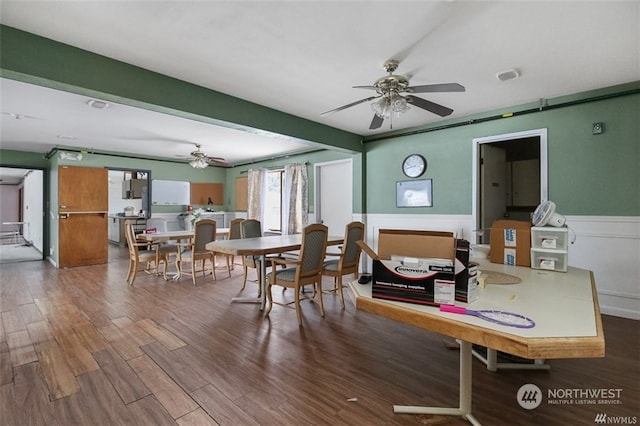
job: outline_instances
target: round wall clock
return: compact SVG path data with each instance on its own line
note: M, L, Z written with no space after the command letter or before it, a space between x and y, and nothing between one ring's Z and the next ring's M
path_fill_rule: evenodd
M422 155L418 154L412 154L405 158L402 164L402 170L404 174L408 177L412 178L416 178L422 175L426 171L427 167L427 161Z

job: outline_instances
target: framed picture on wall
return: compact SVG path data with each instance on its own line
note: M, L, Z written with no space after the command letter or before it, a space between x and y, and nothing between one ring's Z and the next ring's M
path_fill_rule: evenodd
M432 207L432 179L423 179L419 180L396 181L396 207Z

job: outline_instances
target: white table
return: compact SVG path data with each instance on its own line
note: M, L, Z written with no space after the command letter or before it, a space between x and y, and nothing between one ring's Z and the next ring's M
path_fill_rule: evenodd
M170 231L146 233L146 232L137 235L136 238L139 240L151 243L159 243L169 241L191 240L194 236L194 230L178 230L176 231ZM229 232L229 228L216 228L216 238L228 238ZM180 270L177 270L177 273L171 278L175 281L180 280ZM216 268L216 265L211 266Z
M231 302L248 303L259 303L261 311L265 308L266 298L266 256L270 255L299 250L302 244L302 235L300 234L282 236L278 235L239 239L214 241L206 245L207 250L230 255L241 256L257 256L261 258L261 280L260 285L261 289L259 297L249 298L233 298ZM343 241L343 236L328 236L328 246L341 244Z
M136 235L137 239L148 242L154 243L167 241L174 240L185 240L193 238L194 234L194 230L180 230L176 231L155 232L149 233L144 232ZM229 234L229 228L216 228L216 238L227 238Z
M586 358L604 357L605 342L593 274L585 269L571 268L565 273L502 265L480 261L480 269L496 271L518 276L522 279L522 283L510 285L489 285L479 291L479 299L471 304L457 304L473 309L494 309L518 313L534 319L536 326L530 329L521 329L495 324L475 317L441 312L435 307L376 299L372 297L372 284L362 285L354 281L350 286L358 309L455 338L460 341L460 376L459 407L452 408L432 407L394 406L394 412L401 413L459 415L475 425L481 424L472 416L472 343L529 359Z

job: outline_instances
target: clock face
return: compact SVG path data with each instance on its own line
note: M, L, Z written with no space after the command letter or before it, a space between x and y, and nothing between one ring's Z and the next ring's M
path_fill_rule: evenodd
M408 177L415 178L420 176L426 171L427 165L426 159L422 155L418 154L412 154L405 158L402 165L402 169L404 174Z

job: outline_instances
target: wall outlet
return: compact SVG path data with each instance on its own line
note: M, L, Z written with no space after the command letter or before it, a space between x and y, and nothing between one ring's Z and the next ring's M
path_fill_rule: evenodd
M596 122L598 123L593 123L592 129L592 133L595 135L598 134L602 134L604 131L604 124L601 122Z

